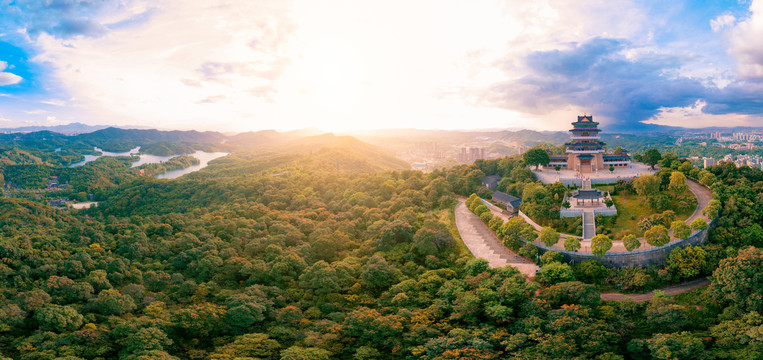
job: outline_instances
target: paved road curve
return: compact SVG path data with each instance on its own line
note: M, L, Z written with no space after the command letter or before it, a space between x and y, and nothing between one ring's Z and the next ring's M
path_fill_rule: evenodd
M477 258L483 258L487 260L491 267L502 267L508 264L517 267L520 272L530 277L534 276L539 267L530 260L519 256L510 251L480 219L467 208L463 201L459 201L455 209L455 219L457 228L462 239L473 255Z

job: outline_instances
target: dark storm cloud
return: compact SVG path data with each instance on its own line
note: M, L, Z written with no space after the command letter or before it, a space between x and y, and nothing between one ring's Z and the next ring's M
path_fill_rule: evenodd
M596 38L585 43L572 45L570 49L536 52L524 57L524 64L527 74L518 79L494 84L488 91L487 100L501 107L532 113L543 114L564 106L572 105L582 107L587 111L606 118L606 126L619 128L636 127L657 113L660 107L683 107L691 105L705 96L707 90L698 80L669 75L681 66L680 59L657 54L640 54L633 59L626 58L625 51L630 44L625 40Z

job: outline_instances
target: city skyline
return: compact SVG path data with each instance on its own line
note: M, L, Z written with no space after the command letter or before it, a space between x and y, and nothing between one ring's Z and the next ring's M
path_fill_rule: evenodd
M157 1L88 2L48 1L3 4L0 20L0 128L71 123L133 125L172 129L235 131L270 129L284 130L313 127L333 131L391 128L451 129L482 128L526 128L536 130L565 130L571 116L592 113L605 129L639 129L646 123L694 128L710 126L758 126L763 123L760 95L763 87L763 0L748 2L580 2L484 2L468 4L453 2L247 2Z

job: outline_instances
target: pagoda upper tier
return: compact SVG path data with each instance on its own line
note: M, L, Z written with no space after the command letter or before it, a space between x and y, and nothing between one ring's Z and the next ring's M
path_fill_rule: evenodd
M570 123L574 126L570 131L574 134L578 134L587 132L589 133L594 132L592 133L597 133L601 131L598 127L599 122L594 122L591 115L578 116L577 122Z

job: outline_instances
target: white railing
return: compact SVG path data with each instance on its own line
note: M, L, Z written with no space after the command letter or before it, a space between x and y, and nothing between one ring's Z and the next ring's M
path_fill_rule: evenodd
M567 153L584 154L589 154L604 153L604 149L594 150L577 150L569 149L569 147L566 151Z

